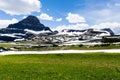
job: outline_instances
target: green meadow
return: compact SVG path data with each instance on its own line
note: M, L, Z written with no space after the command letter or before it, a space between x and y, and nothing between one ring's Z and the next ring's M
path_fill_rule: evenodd
M56 54L38 55L14 55L0 56L0 80L120 80L120 54L112 53L113 54L105 53L87 53L85 54Z

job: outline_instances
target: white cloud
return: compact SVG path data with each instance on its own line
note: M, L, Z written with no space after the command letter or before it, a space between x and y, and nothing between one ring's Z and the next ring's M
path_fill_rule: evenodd
M87 24L77 24L73 25L63 25L59 26L52 30L56 30L60 31L64 29L72 29L79 30L88 29L89 27L89 25Z
M114 32L115 33L117 34L120 33L120 23L114 22L107 22L105 23L99 23L101 24L91 26L91 28L98 28L96 29L108 28L112 29Z
M38 17L39 19L44 20L48 20L52 21L53 19L53 17L48 15L49 14L43 13L39 16Z
M58 22L62 21L62 18L59 18L55 20Z
M66 20L68 20L69 23L75 23L86 22L85 18L81 16L78 14L76 14L68 13L68 17L67 15Z
M31 14L33 12L40 12L40 10L41 6L42 6L40 1L38 0L0 0L0 10L1 10L8 14L13 15L22 15Z
M112 10L107 9L103 9L101 10L95 10L88 12L90 13L85 13L85 16L87 16L87 18L90 22L94 24L98 24L104 22L115 20L113 18L115 18L115 15L114 17L111 15L113 15L111 11Z
M18 21L18 20L14 18L11 20L0 20L0 24L1 22L0 27L1 28L5 28L10 24L17 23Z

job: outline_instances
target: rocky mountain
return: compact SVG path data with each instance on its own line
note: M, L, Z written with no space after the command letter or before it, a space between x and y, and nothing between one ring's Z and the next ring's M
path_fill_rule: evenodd
M2 33L6 34L7 32L7 34L16 33L23 33L24 35L25 31L23 30L27 29L37 31L44 31L42 30L46 31L50 31L52 30L48 27L47 27L40 23L38 18L34 16L28 16L28 17L19 22L14 24L10 24L7 28L0 29L0 33Z
M47 27L40 23L37 17L33 16L28 16L28 17L19 22L15 24L11 24L6 28L13 28L20 29L25 30L23 29L28 29L36 31L40 31L45 30L46 31L47 30L51 31L49 27Z
M22 20L17 23L13 24L11 24L6 28L4 28L0 29L0 40L6 41L10 41L8 40L13 41L14 39L18 39L18 37L21 38L27 38L31 37L30 34L31 36L32 34L32 38L34 34L27 32L28 31L38 32L42 31L47 32L51 32L52 34L52 30L48 27L47 27L40 23L39 19L36 17L31 15L26 18ZM9 34L9 36L9 37L6 35L1 35L3 34ZM14 37L12 36L10 36L10 35L14 35ZM7 39L9 38L13 38L11 39Z

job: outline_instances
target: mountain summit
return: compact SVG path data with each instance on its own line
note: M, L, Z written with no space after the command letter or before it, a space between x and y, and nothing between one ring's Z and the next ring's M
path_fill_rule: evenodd
M0 29L0 41L14 41L16 39L24 39L22 38L27 39L28 39L32 38L36 36L35 33L48 32L52 33L51 29L48 27L47 27L40 23L39 19L37 17L33 16L28 16L28 17L22 20L17 23L13 24L11 24L6 28L4 28Z
M15 24L11 24L6 28L13 28L20 29L25 30L23 29L28 29L36 31L40 31L45 30L46 31L47 30L51 31L49 27L47 27L40 23L39 19L37 17L33 16L28 16L28 17L19 22Z

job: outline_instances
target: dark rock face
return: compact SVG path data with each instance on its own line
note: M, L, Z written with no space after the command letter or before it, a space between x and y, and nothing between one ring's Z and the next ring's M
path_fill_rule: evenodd
M51 31L49 27L45 27L44 25L40 23L37 17L33 16L28 16L28 17L19 22L15 24L11 24L7 27L10 28L15 28L25 30L23 29L28 29L38 31L47 30Z
M4 36L0 36L0 40L3 41L8 41L6 42L13 41L18 38L14 37Z

